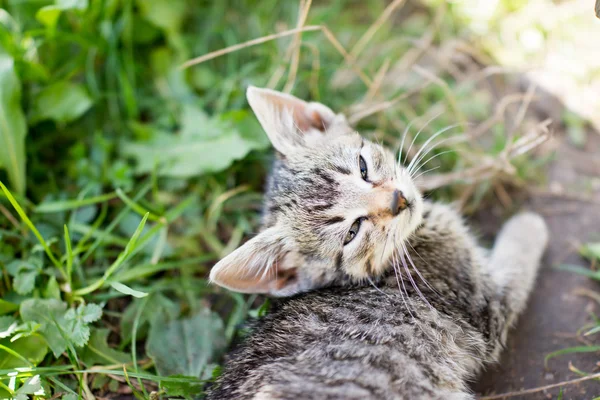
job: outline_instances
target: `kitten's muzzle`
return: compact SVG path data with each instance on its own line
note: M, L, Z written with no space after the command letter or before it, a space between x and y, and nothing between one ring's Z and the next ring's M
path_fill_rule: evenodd
M404 196L402 192L396 189L393 193L392 198L392 200L390 206L391 212L393 216L396 216L400 214L400 212L407 208L409 204L407 200Z

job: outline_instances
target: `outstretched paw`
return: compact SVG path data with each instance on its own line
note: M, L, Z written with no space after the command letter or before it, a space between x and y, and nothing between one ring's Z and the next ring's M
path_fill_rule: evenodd
M536 213L532 212L521 212L508 220L505 224L500 235L507 235L519 241L521 245L526 246L526 248L538 248L545 249L548 243L549 233L547 225L543 217Z

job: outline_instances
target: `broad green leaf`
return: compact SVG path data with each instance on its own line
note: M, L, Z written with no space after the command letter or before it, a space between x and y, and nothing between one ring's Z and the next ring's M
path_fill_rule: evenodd
M19 294L25 295L33 291L35 285L35 281L41 270L41 266L38 259L34 259L30 261L20 260L16 260L7 265L7 272L14 277L13 284L14 290Z
M54 29L62 12L68 10L85 10L88 6L88 0L57 0L54 4L41 7L35 15L36 19L46 26L47 28Z
M88 324L101 318L102 310L97 304L80 305L77 309L67 309L67 304L55 299L28 299L22 303L20 309L22 320L26 322L33 321L41 325L40 329L47 341L55 356L59 357L61 353L65 351L69 342L79 347L83 346L88 342L90 331Z
M137 298L141 298L145 297L149 294L147 293L135 290L121 283L117 282L112 282L110 285L116 290L123 294L130 295Z
M224 350L226 343L222 321L218 315L206 309L188 319L177 320L164 324L157 324L151 329L146 346L147 353L154 361L158 371L162 376L179 375L202 377L211 373L213 366L209 364Z
M26 359L32 364L35 365L39 364L44 358L48 351L48 345L42 336L35 334L29 336L23 337L11 342L8 338L0 340L0 344L6 346ZM3 350L0 349L0 370L5 369L9 369L29 366L24 361L10 354L6 354Z
M197 383L189 382L183 382L161 381L160 386L166 390L167 394L171 397L175 397L179 396L187 398L196 396L200 394L203 390L204 382L199 380ZM181 375L175 375L170 377L185 378L195 378L193 377L188 377Z
M15 72L14 60L5 54L0 54L0 164L7 172L9 180L12 186L17 193L24 194L26 182L25 177L25 138L27 130L24 114L21 108L21 84Z
M17 323L15 318L11 316L3 316L1 317L0 318L0 338L5 338L11 336L12 334L15 330L17 326Z
M67 342L63 335L57 326L64 322L64 315L67 307L66 303L60 301L55 299L28 299L21 304L20 311L21 317L24 322L34 321L41 324L40 330L43 334L48 344L57 358L64 352L67 347Z
M109 333L109 329L93 329L88 343L80 355L82 361L89 367L95 365L118 364L124 364L131 361L131 355L114 349L108 345L107 341Z
M34 271L28 271L19 273L15 278L13 284L14 282L14 287L16 292L20 294L27 294L33 291L35 284L35 279L38 275L37 271L33 270Z
M32 395L37 393L41 391L42 387L41 380L39 375L35 375L25 381L23 385L17 390L16 394L27 395Z
M64 319L66 322L65 329L69 334L70 338L76 346L82 347L88 342L90 334L90 329L88 326L89 323L96 321L101 318L102 312L101 307L95 304L89 304L85 305L81 304L77 309L69 309L65 314Z
M51 276L47 283L46 287L43 291L43 296L46 298L53 298L59 300L60 300L61 297L60 290L58 283L55 277Z
M137 3L142 15L146 20L168 32L174 33L179 31L182 23L187 13L186 4L186 0L138 0Z
M50 119L58 123L66 123L75 120L85 113L92 105L92 101L87 92L82 85L65 81L62 81L51 85L42 90L34 99L31 120L34 123L44 120Z
M61 13L61 9L54 5L48 5L40 8L36 14L36 19L45 26L50 29L54 29L55 28Z
M154 326L160 324L166 324L170 321L176 319L180 313L180 306L162 294L160 293L151 293L146 301L146 305L142 311L138 323L137 339L144 338L148 326ZM138 300L134 300L125 311L121 319L121 334L124 342L128 343L131 339L134 319L144 301Z
M0 299L0 315L6 314L14 311L18 309L20 307L16 304L2 299Z
M241 131L235 128L243 125L249 118L244 118L233 123L231 119L209 119L200 112L193 113L189 111L183 115L185 123L178 135L159 131L155 132L154 138L148 142L138 142L126 144L123 151L125 155L133 158L137 161L136 174L149 174L156 170L159 176L179 178L189 178L203 174L218 172L230 166L235 160L242 159L252 150L265 149L268 145L263 133L258 130L249 131Z

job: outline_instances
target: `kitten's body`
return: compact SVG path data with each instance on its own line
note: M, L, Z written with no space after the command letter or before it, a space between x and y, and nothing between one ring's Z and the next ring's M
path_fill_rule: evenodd
M223 374L208 399L470 399L467 383L485 362L495 361L511 322L523 307L547 239L546 229L542 220L534 214L522 214L512 219L503 230L490 257L479 248L455 211L441 204L426 204L424 223L409 241L412 247L410 252L416 266L434 291L428 288L413 271L413 278L430 304L426 304L403 275L404 284L391 272L373 287L369 284L331 288L276 301L269 314L255 323L248 340L230 356Z
M228 359L224 372L209 392L208 399L471 399L467 383L486 362L495 361L505 340L508 328L524 307L548 238L545 223L538 215L527 213L514 217L504 226L491 253L479 247L457 212L447 205L423 202L412 182L411 169L400 168L389 151L364 140L341 125L336 128L332 114L317 115L299 100L273 92L257 90L248 98L275 146L283 155L275 164L267 195L263 232L217 264L211 273L213 281L235 290L293 297L276 301L268 315L253 324L249 337ZM311 131L284 135L294 128L281 122L292 116ZM329 140L310 127L306 115L323 124ZM399 208L398 192L407 206ZM351 236L343 236L351 224ZM286 114L286 107L292 107L294 111Z

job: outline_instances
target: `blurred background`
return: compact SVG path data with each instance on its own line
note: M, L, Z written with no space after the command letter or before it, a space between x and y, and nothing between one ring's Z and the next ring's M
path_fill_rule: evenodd
M245 101L247 85L275 88L308 100L320 101L345 114L359 132L411 157L436 132L449 127L418 180L428 198L458 203L485 243L490 244L503 220L518 209L531 207L546 216L552 231L552 243L528 311L513 331L501 363L488 371L472 388L483 396L534 389L518 398L559 398L590 399L600 395L597 377L600 325L597 316L600 245L600 24L590 0L422 0L315 1L67 0L1 0L0 5L0 329L0 398L126 398L197 397L219 372L223 353L244 335L244 321L264 315L268 300L231 293L207 284L209 267L258 230L263 185L272 159L271 146ZM580 384L564 383L582 377L590 378ZM400 150L403 131L409 138ZM414 148L407 149L419 130Z

